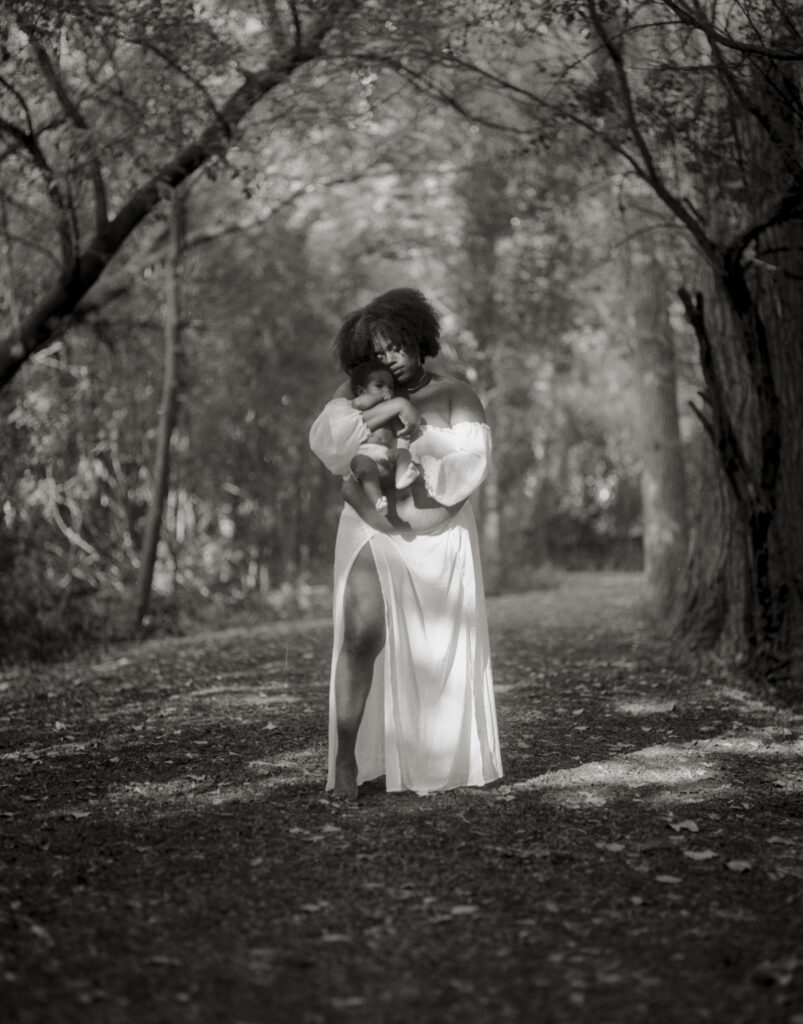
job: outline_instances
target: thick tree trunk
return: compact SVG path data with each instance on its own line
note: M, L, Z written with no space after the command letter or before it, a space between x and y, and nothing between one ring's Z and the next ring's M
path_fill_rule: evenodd
M171 442L179 403L179 366L181 351L180 301L178 280L182 243L182 196L174 189L170 197L169 224L169 241L165 264L164 363L163 389L151 499L145 530L136 593L134 625L138 629L147 613L156 559L164 507L169 488Z
M652 614L658 619L667 616L682 580L687 554L687 502L685 472L678 419L676 367L673 335L668 312L669 291L666 271L655 255L637 251L633 255L631 290L633 298L633 336L640 410L640 431L642 462L641 486L643 513L643 541L645 574Z
M681 294L697 335L706 385L705 406L698 411L717 452L721 485L709 479L709 489L722 492L717 502L702 502L697 529L710 540L704 552L697 544L698 572L691 574L680 622L688 629L707 586L725 596L716 645L729 657L737 656L757 677L783 682L803 677L803 475L801 465L803 358L797 336L803 305L799 287L800 257L787 256L783 268L754 267L748 270L724 260L719 278L708 283L705 296ZM800 241L790 229L776 230L777 237L766 243L776 252L795 253Z

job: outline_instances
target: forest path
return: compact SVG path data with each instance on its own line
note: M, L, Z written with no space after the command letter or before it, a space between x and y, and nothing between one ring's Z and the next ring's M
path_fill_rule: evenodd
M420 798L367 785L357 806L335 807L323 798L330 623L300 623L150 642L103 659L0 674L0 773L2 998L8 1022L215 1022L490 1022L803 1024L803 763L802 716L767 704L723 679L701 676L640 627L640 579L625 573L565 576L554 589L495 598L489 605L505 778L499 785Z

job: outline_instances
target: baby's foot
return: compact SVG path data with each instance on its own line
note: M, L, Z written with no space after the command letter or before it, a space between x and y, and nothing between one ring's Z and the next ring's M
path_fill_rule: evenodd
M374 507L376 511L383 516L387 516L389 510L387 497L383 496L376 500Z
M395 480L395 487L400 490L410 486L420 475L420 470L414 463L410 463L407 467L398 471Z

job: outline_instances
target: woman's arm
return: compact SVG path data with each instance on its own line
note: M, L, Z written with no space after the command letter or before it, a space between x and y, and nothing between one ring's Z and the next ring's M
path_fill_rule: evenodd
M450 383L448 395L449 418L454 450L440 457L422 455L418 460L422 470L424 485L429 496L448 508L464 501L478 488L488 474L492 451L491 433L486 421L484 409L479 399L467 385L455 381Z
M339 388L334 398L328 402L313 423L310 429L309 440L311 449L332 473L344 477L349 471L350 463L362 443L366 442L370 436L370 431L363 420L362 414L351 406L350 388L347 381L346 386L350 395L343 393L343 387Z
M386 424L396 417L400 419L403 425L397 436L404 438L411 438L418 429L421 419L421 415L408 399L396 396L363 412L363 420L370 431Z
M379 532L386 533L399 532L388 517L380 515L357 480L350 476L343 481L342 492L344 499L357 513L366 524Z

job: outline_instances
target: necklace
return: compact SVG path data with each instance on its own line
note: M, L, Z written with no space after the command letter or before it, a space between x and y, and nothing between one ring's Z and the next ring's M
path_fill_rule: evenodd
M432 374L422 368L420 377L417 383L413 384L406 384L406 390L410 393L414 393L416 392L428 384L432 379Z

